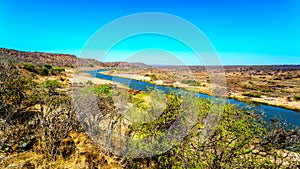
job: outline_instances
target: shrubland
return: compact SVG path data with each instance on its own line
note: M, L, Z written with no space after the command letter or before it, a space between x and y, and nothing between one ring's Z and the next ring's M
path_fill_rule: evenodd
M49 65L38 67L32 64L17 65L7 58L2 58L0 67L0 168L7 168L297 168L300 164L300 136L298 128L286 129L286 124L277 119L271 122L265 122L262 115L240 109L232 105L224 103L222 112L213 116L217 119L215 127L209 125L208 116L218 108L218 102L194 97L190 95L172 92L166 95L157 91L157 95L147 93L128 95L126 90L121 90L112 85L97 85L90 83L85 87L73 86L78 95L76 103L69 93L62 90L65 86L56 80L45 80L37 83L29 72L39 75L45 75L45 69L49 70L47 76L55 76L59 72L63 72L64 68L59 68ZM136 159L129 156L137 152L125 151L125 156L113 154L107 147L97 143L105 140L113 146L113 134L118 132L133 140L122 145L126 148L138 146L144 155ZM171 144L170 140L153 139L151 144L141 144L140 140L148 138L160 138L173 124L180 124L185 134L178 142ZM127 106L125 101L129 102L128 114L118 113L127 109L121 109ZM91 112L91 107L96 106L101 114ZM87 109L83 112L78 112L77 105ZM104 134L105 137L99 137L102 133L110 130L110 134ZM105 129L101 131L101 124L108 124ZM193 123L189 123L190 114L193 118ZM89 102L92 95L96 102ZM159 147L168 146L163 152ZM180 131L171 134L176 135L181 135ZM159 150L153 155L151 150ZM23 68L29 71L24 73ZM165 97L157 97L163 94Z

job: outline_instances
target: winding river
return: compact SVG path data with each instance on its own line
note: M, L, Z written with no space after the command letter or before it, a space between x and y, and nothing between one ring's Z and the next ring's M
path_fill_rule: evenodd
M226 99L227 103L234 104L241 108L246 109L254 110L256 112L264 112L266 118L265 120L269 121L272 119L277 119L279 118L290 124L289 127L294 128L291 126L296 126L300 127L300 113L292 110L290 110L283 108L262 104L258 104L253 106L249 106L247 103L233 99ZM117 82L124 84L135 90L148 91L150 88L151 90L155 88L163 91L167 93L171 90L175 91L179 91L180 89L168 86L164 86L152 84L151 83L137 80L125 78L115 76L105 75L98 72L108 71L106 70L95 70L91 71L84 71L87 73L98 78L99 78L112 81ZM207 94L197 93L198 96L202 98L214 98L213 96L205 95Z

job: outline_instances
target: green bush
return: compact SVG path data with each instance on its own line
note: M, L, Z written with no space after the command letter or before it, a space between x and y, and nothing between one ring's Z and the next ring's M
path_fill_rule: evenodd
M42 87L48 89L49 91L49 93L55 93L56 89L61 87L61 83L55 80L47 80L42 83L41 84Z
M137 146L144 149L145 153L154 148L171 145L170 141L162 139L153 140L153 144L139 143L139 139L154 137L158 137L168 130L175 121L185 126L191 125L188 120L183 119L179 121L181 112L180 110L186 101L190 107L196 107L200 106L199 110L195 112L197 117L196 124L193 124L192 128L187 134L182 141L178 143L166 152L158 152L154 159L159 168L253 168L264 165L270 167L274 166L267 158L263 158L259 155L255 154L259 151L265 151L271 154L272 152L261 147L267 143L262 140L258 140L259 137L265 136L264 131L263 124L259 123L259 117L249 115L250 112L246 112L230 104L224 106L224 111L220 116L220 120L210 135L205 139L198 139L203 137L203 126L205 126L203 119L207 117L208 113L213 109L219 107L219 105L210 100L178 95L178 94L171 93L170 95L167 95L167 106L159 117L148 123L134 123L130 125L127 132L131 138L135 138L136 142L132 142L132 146ZM126 165L133 165L138 162L129 160ZM260 150L256 149L256 147L263 148ZM154 110L151 107L147 110Z
M190 86L200 86L201 84L201 83L195 80L182 80L181 83L188 84Z
M245 96L252 97L260 98L261 96L261 94L255 93L244 93L241 95Z
M243 88L246 89L252 90L256 90L258 89L250 85L244 85Z
M63 72L65 72L65 68L63 67L52 67L51 70L50 69L52 75L58 75L62 73Z
M300 95L293 97L297 100L300 100Z
M96 94L97 94L111 95L111 87L107 85L98 85L100 86L96 86L95 89L94 88Z
M46 65L42 66L50 70L52 67L52 65L48 64L44 64Z
M55 72L56 71L64 72L65 70L65 68L63 67L54 67L52 68Z
M45 67L42 67L42 69L41 67L39 71L40 75L44 76L48 76L49 74L49 69Z
M81 92L82 94L86 94L88 95L92 93L96 94L97 95L103 95L110 96L112 94L111 87L108 85L100 85L95 87L91 86L86 86Z
M152 78L150 79L152 80L158 80L157 76L154 74L145 74L144 76Z
M30 63L21 63L23 64L23 68L31 72L37 72L36 67L36 66Z
M274 90L270 89L263 89L262 92L274 92Z

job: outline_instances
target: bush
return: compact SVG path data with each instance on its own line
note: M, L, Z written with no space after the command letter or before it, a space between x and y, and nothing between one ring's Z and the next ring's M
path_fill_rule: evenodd
M241 95L245 96L252 97L260 98L261 96L261 94L255 93L244 93Z
M58 155L60 154L66 157L70 156L74 152L75 148L74 147L74 143L70 142L71 144L67 145L63 148L70 152L61 152L61 148L64 139L68 138L70 131L74 131L77 129L78 125L76 118L76 115L73 109L70 97L61 95L52 95L48 96L47 92L42 95L46 96L42 98L44 103L40 106L45 112L39 114L39 119L41 122L37 131L38 133L38 145L36 149L37 151L41 151L47 159L55 161Z
M88 95L93 93L99 96L102 95L111 96L112 92L111 91L111 87L108 85L100 85L95 87L91 86L87 86L82 90L82 94L86 94Z
M53 67L52 69L55 71L64 72L65 70L65 68L63 67Z
M42 67L42 69L41 67L39 71L40 75L44 76L48 76L49 74L49 69L45 67Z
M270 89L263 89L262 92L274 92L274 90Z
M46 90L38 90L37 84L30 79L22 75L17 68L8 62L6 63L1 60L0 65L0 117L0 152L8 153L27 151L38 151L45 158L55 160L59 153L63 138L68 137L69 132L77 127L77 123L71 102L71 98L61 94L53 94L52 91L61 86L60 83L54 80L47 80L40 85ZM5 158L1 157L0 168L6 168L2 162Z
M96 86L95 89L95 93L98 94L111 95L111 87L108 85L98 85L100 86Z
M195 80L182 80L181 83L188 84L190 86L201 86L201 83Z
M286 86L282 85L276 85L276 87L280 88L284 88Z
M44 67L50 70L52 67L52 65L46 64L42 67Z
M61 87L61 83L55 80L47 80L42 83L41 84L42 87L46 89L48 89L49 94L54 93L56 93L56 89Z
M37 114L32 107L37 104L37 100L35 97L37 94L35 90L35 83L29 78L27 78L21 74L14 64L13 65L10 61L6 62L0 59L0 126L0 153L1 149L7 153L15 151L24 151L28 150L32 148L35 137L34 132L39 121L35 118Z
M190 105L197 104L201 105L201 109L197 113L198 119L196 123L183 140L166 152L162 152L152 158L157 164L157 168L258 168L278 168L282 166L283 162L287 162L289 166L296 166L300 163L288 159L288 156L280 156L275 149L283 149L289 147L299 147L299 133L295 131L288 132L282 127L276 127L266 128L259 115L254 116L252 112L246 111L229 104L225 105L224 111L220 116L220 120L211 135L204 139L202 131L204 124L203 119L207 117L208 112L215 106L220 106L212 101L196 98L189 101ZM162 133L169 129L173 122L180 117L178 113L183 101L187 98L172 94L167 96L167 106L163 113L156 119L148 123L133 123L129 128L128 134L133 138L141 139L154 136L158 136ZM142 164L149 163L149 159L146 158L137 160L126 159L126 166L135 166L139 163ZM146 152L152 149L152 146L169 145L170 143L163 140L158 140L157 145L138 145L144 147ZM290 137L294 134L293 138L298 138L289 143Z
M31 72L37 72L36 67L36 66L30 63L21 63L23 64L23 68Z
M51 70L50 69L52 75L58 75L62 73L63 72L65 72L65 68L63 67L52 67Z
M85 83L88 85L93 85L93 82L90 80L89 80Z
M286 80L288 80L294 78L291 76L287 76L283 78Z
M150 77L152 81L153 80L158 80L157 76L154 74L145 74L146 77Z
M244 85L243 88L246 89L252 90L256 90L258 89L250 85Z

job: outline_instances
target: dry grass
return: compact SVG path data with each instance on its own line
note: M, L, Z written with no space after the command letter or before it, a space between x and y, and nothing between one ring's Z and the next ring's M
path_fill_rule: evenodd
M65 159L62 155L58 155L56 160L52 160L43 154L39 153L38 152L39 147L35 147L34 150L28 152L24 152L9 154L3 154L5 153L0 154L1 159L0 160L0 168L36 168L45 169L43 168L56 169L60 168L63 169L70 169L77 168L75 169L96 168L94 167L101 168L124 168L124 166L120 164L119 160L94 144L84 133L80 133L72 132L70 135L76 146L76 150L72 155Z

